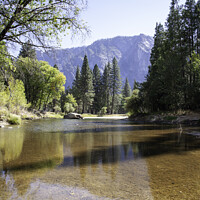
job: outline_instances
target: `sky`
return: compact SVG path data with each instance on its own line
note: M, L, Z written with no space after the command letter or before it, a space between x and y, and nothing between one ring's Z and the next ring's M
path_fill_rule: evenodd
M61 48L67 48L88 45L97 40L101 39L110 38L118 36L133 36L137 35L142 34L153 36L155 31L156 22L165 23L169 12L169 8L172 0L88 0L88 6L86 10L82 13L81 18L86 22L91 32L88 36L84 37L84 39L81 37L75 37L72 41L69 35L63 38ZM179 0L180 4L184 4L186 0Z

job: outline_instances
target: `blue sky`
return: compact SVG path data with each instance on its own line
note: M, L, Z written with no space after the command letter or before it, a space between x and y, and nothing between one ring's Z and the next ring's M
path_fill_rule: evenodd
M76 37L72 42L69 35L65 39L63 37L62 48L68 48L86 45L88 45L95 41L99 39L107 38L111 38L117 36L131 36L138 35L141 33L152 36L154 35L154 33L156 22L160 22L164 24L168 15L170 6L171 0L88 0L88 8L82 13L81 18L88 23L87 24L90 28L91 32L90 36L85 37L84 41L81 37ZM180 0L180 4L184 4L186 0Z

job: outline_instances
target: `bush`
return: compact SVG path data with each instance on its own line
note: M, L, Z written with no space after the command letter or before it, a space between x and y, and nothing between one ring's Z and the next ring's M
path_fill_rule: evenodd
M13 114L10 114L7 121L11 124L20 125L21 123L21 117L17 115Z
M65 103L64 108L65 113L68 113L76 111L75 110L75 107L74 109L73 104L69 103Z
M56 105L54 108L55 113L57 113L61 112L61 110L60 106Z
M5 107L1 108L0 109L0 119L5 120L8 118L9 114L9 112L7 108Z
M101 116L105 115L107 112L107 107L102 107L98 115Z
M125 105L125 110L130 113L131 113L131 115L140 113L144 112L142 110L142 101L139 95L139 91L138 89L134 89L132 94L130 98L129 96L127 99L127 103Z
M17 113L20 113L21 109L27 107L27 101L26 101L24 85L22 81L13 79L14 78L10 78L9 84L10 88L10 90L7 86L7 93L10 97L8 103L8 105L9 111Z

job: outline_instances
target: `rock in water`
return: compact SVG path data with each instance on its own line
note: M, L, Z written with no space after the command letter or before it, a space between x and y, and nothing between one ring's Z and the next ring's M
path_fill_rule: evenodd
M69 113L66 115L64 115L64 119L83 119L83 118L80 114L76 113Z

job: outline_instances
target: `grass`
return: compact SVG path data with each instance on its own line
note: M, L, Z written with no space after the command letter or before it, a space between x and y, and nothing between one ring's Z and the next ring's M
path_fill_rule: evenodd
M48 112L43 116L46 118L54 118L58 119L63 118L63 115L58 113L57 114L53 112Z
M98 117L98 115L94 114L86 113L84 113L80 115L84 118L85 117Z
M129 114L105 114L107 115L102 115L102 117L115 117L126 116ZM83 114L80 115L84 118L85 117L98 117L100 116L96 114L85 113Z

